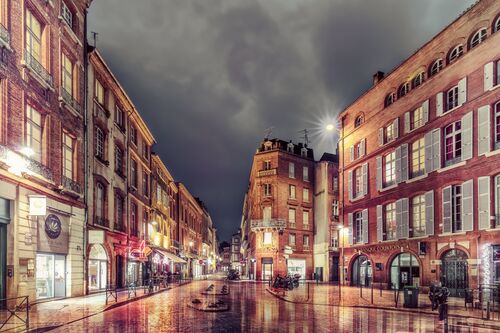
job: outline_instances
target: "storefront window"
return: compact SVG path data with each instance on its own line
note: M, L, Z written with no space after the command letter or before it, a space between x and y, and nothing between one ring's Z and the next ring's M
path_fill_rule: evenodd
M357 257L353 264L352 269L352 286L370 286L372 281L372 270L371 263L365 255L362 255Z
M272 278L273 272L273 259L271 258L262 258L262 280L269 280Z
M60 297L66 297L65 268L65 256L61 255L45 254L38 253L36 257L36 295L37 299Z
M106 288L107 280L107 265L108 261L106 253L102 245L96 244L92 246L89 256L88 269L88 283L90 291L104 289Z
M420 273L418 259L417 261L416 257L409 253L401 253L394 258L391 265L391 289L401 289L405 286L409 285L418 286L419 284L419 275Z
M305 278L306 272L306 260L290 259L287 262L288 273L293 276L293 275L298 274L302 277L300 278Z

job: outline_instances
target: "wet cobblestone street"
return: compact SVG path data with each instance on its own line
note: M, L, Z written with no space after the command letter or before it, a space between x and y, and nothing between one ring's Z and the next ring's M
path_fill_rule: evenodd
M188 307L187 303L193 298L205 298L199 293L212 283L216 283L216 288L222 287L222 282L196 281L191 284L124 305L55 329L51 332L188 332L369 332L373 333L392 332L442 332L442 327L436 316L404 312L305 304L296 304L280 300L267 292L264 284L246 283L230 284L230 296L218 296L213 299L223 299L230 303L230 311L216 313L202 312ZM451 319L450 332L497 332L493 329L470 327L466 326L466 320Z

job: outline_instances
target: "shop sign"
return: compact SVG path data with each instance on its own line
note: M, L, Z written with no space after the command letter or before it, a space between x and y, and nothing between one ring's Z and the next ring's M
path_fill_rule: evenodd
M69 232L68 223L65 219L61 221L61 217L55 214L50 214L44 219L38 219L38 251L42 252L66 254L68 253L68 248Z
M28 195L29 203L29 215L32 216L46 216L47 202L46 196L36 195L30 195L29 197Z
M89 230L88 233L88 243L91 244L104 244L104 231L102 230Z

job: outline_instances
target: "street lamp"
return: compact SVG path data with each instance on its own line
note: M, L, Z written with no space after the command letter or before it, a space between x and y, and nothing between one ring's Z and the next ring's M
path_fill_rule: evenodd
M334 125L330 123L331 124L327 124L325 128L326 128L327 131L333 131L335 127Z
M345 227L341 224L340 225L339 223L337 233L338 231L338 236L337 236L339 244L341 251L341 262L342 260L341 272L340 277L342 281L339 281L339 301L340 303L341 295L341 285L345 284L344 269L344 255L343 238L343 233L342 231L348 229Z

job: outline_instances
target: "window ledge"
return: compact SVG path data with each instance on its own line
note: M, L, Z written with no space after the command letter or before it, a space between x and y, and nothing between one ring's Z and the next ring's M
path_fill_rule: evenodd
M388 191L397 187L398 185L399 184L395 184L391 185L387 187L380 189L379 192L383 192Z
M460 106L461 108L463 104L460 104L453 108L445 111L444 109L443 112L441 116L443 116L456 110L460 108Z
M410 240L414 240L427 238L431 236L432 235L426 235L422 236L414 237L407 238Z
M500 227L496 227L498 228L491 228L479 230L479 231L483 231L490 232L500 231Z
M442 233L438 236L446 237L444 236L455 236L466 235L467 232L465 231L462 231L458 232L454 232Z
M440 173L453 169L459 167L464 166L466 163L466 161L463 161L456 163L452 165L442 168L438 169L437 172Z
M427 175L429 174L425 173L424 174L410 179L405 181L405 183L410 183L418 181L427 177Z
M353 198L349 201L354 202L359 201L364 198L364 196L360 196L358 197Z
M488 157L493 156L500 154L500 149L496 149L496 150L491 151L484 154L484 156Z
M496 85L488 89L487 91L493 91L499 88L500 88L500 84L496 84Z

